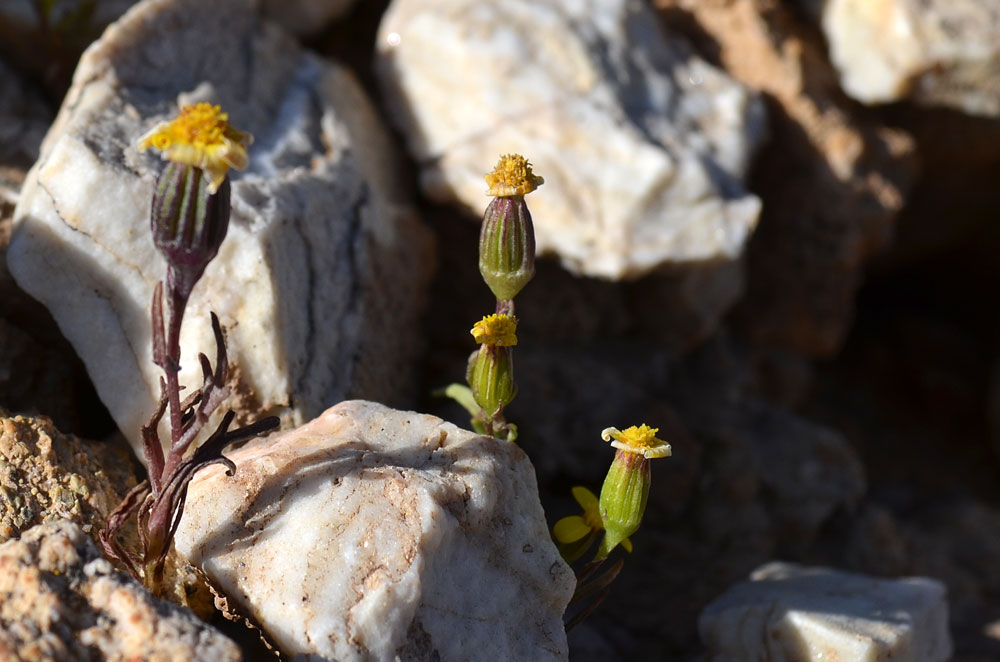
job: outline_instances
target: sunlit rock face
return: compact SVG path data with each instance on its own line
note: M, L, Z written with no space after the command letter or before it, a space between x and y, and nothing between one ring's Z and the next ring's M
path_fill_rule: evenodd
M391 409L371 402L351 401L339 404L306 425L227 454L238 465L233 477L213 467L198 474L191 485L176 541L177 549L205 571L236 611L254 618L284 653L322 660L566 660L568 651L562 616L576 584L572 570L562 561L549 536L532 466L517 445L465 431L436 417Z
M764 109L754 94L692 53L680 37L664 34L646 3L611 1L517 0L500 4L458 0L395 0L388 9L379 28L376 68L389 110L420 166L423 191L436 200L453 201L480 213L487 201L482 176L502 153L517 152L529 158L547 182L530 200L540 253L554 254L573 273L608 279L632 279L665 267L694 267L736 261L756 223L760 200L745 190L743 180L752 152L764 135Z
M82 57L63 106L24 185L15 214L15 227L7 258L18 285L45 304L86 365L100 396L122 431L139 450L139 431L158 402L160 370L152 363L149 313L154 285L164 276L165 263L151 242L148 215L155 177L164 165L156 155L136 151L137 138L185 104L203 100L222 105L233 125L255 135L246 172L232 172L232 223L220 251L193 292L181 337L183 385L201 384L197 353L216 356L208 311L216 311L227 334L234 397L227 404L245 418L266 410L294 425L315 416L335 402L353 395L391 401L408 397L415 338L398 330L414 325L431 265L428 235L417 222L394 178L389 142L360 86L344 68L303 51L291 37L238 1L154 0L137 5L105 32Z

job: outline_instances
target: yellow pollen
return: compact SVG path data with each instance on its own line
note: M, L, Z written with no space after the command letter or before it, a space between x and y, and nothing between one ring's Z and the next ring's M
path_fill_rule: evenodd
M494 314L485 317L474 325L471 332L476 342L490 346L515 346L517 342L516 334L517 318L504 314Z
M143 151L152 147L159 151L164 159L200 168L206 173L210 180L208 187L210 193L215 193L224 180L229 168L244 170L248 164L247 148L252 142L252 135L233 128L228 121L228 115L218 106L203 102L183 107L177 118L169 122L161 122L138 140L138 150Z
M605 441L610 441L615 448L636 454L643 455L646 459L671 456L671 445L655 437L659 428L651 428L645 424L638 426L632 426L623 431L612 427L604 430L601 435Z
M544 179L540 176L533 174L531 164L522 156L518 154L509 154L501 156L493 171L484 176L489 188L487 194L494 197L509 197L517 195L523 196L531 192L544 183Z

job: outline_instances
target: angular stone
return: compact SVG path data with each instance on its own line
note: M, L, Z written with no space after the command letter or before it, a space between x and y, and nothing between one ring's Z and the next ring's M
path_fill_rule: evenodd
M886 246L892 235L895 216L903 204L914 174L914 143L908 135L852 113L821 44L784 3L774 0L736 0L724 3L689 0L657 0L667 24L692 36L702 51L713 53L728 73L748 87L767 95L771 138L756 161L751 183L764 202L759 226L749 245L746 297L738 309L741 326L756 343L782 347L811 356L827 356L839 349L852 322L854 299L866 260Z
M217 312L227 333L234 397L229 404L243 417L266 410L294 423L310 419L332 403L354 394L389 401L406 396L411 386L415 334L399 332L413 327L430 266L428 236L417 222L395 181L388 141L359 85L344 68L302 51L281 29L263 20L242 1L152 0L139 4L109 28L81 59L71 90L25 184L17 209L8 258L10 271L24 289L45 303L87 366L99 394L122 431L138 450L139 428L149 416L158 397L160 372L151 361L149 309L153 288L166 269L149 236L148 213L154 178L162 164L158 156L136 152L135 140L157 122L175 114L179 104L204 99L223 105L235 125L256 135L247 172L233 174L231 223L225 243L193 293L182 334L182 384L200 383L197 353L215 354L208 311Z
M672 402L693 436L701 442L703 453L703 473L697 480L711 489L696 502L700 530L705 538L716 543L743 537L749 524L756 524L753 537L760 542L781 543L785 549L805 549L814 542L821 527L839 509L851 510L858 505L865 493L867 484L864 467L856 452L838 431L790 413L786 410L749 399L735 402L728 397L705 395L686 387L690 382L679 374ZM733 513L746 509L746 516L735 517Z
M0 544L0 658L41 662L69 660L144 660L159 662L182 660L221 662L240 661L242 657L236 645L188 611L155 598L137 583L113 569L110 563L101 557L91 540L75 523L56 521L32 527L18 539Z
M342 402L302 428L255 442L228 455L238 465L234 477L212 467L196 475L176 538L177 548L205 571L237 610L253 617L287 655L319 660L424 659L566 660L568 651L561 617L576 584L572 571L561 560L549 536L531 464L516 445L464 431L435 417L392 410L372 402Z
M99 534L108 516L138 480L130 454L122 444L92 441L60 433L49 419L8 415L0 408L0 542L19 537L30 528L44 523L66 521L78 526L100 548ZM206 619L214 613L213 598L201 575L174 552L167 557L164 580L164 596L191 609ZM126 547L139 549L135 528L130 526L122 530L119 538Z
M708 650L707 658L713 662L741 661L753 659L818 662L838 659L865 662L888 660L903 662L942 662L950 658L952 648L948 628L948 610L944 585L937 581L920 577L889 580L834 570L774 562L757 569L749 581L737 585L704 609L699 618L699 632Z
M35 525L55 520L68 520L77 524L97 542L97 531L102 527L107 516L118 504L121 498L137 481L128 452L117 445L86 441L70 435L61 435L48 419L8 415L0 409L0 542L19 537L25 531Z
M950 106L970 114L997 117L1000 113L1000 4L972 0L830 0L823 5L821 23L829 45L830 57L839 71L841 84L849 95L865 103L886 103L908 98L924 103Z
M376 67L391 114L406 136L411 153L420 165L423 191L437 201L456 201L480 215L488 200L482 178L503 152L520 152L530 159L547 183L529 198L540 252L554 254L572 272L608 279L635 278L664 267L736 261L757 219L761 202L745 190L742 181L753 150L765 131L762 106L756 96L690 52L681 39L664 36L646 4L621 0L597 3L521 0L499 4L459 0L436 1L432 12L419 0L395 0L387 10L379 30Z

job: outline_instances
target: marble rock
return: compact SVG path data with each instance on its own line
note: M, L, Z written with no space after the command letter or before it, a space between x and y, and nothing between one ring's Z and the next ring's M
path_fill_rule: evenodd
M1000 117L1000 7L997 3L972 0L828 0L822 7L821 25L829 45L830 58L838 69L842 86L850 96L865 103L886 103L908 98L924 103L954 107L969 114Z
M866 261L887 246L893 234L896 215L906 200L915 172L915 143L909 135L854 112L838 87L837 77L814 30L802 23L794 11L778 0L736 0L724 3L689 0L656 0L667 24L691 37L701 51L714 53L728 73L746 86L767 95L771 138L761 149L751 179L752 188L764 200L760 222L748 248L746 293L737 309L741 329L757 344L781 347L809 356L830 356L841 347L853 319L854 300Z
M574 589L574 576L551 542L538 496L534 472L524 453L515 445L468 432L432 416L394 410L366 401L348 401L335 406L304 427L249 444L228 454L238 467L232 477L213 467L203 471L192 481L176 539L178 550L203 569L237 612L255 619L285 655L313 660L562 660L568 659L562 615Z
M713 662L765 659L773 662L843 660L874 662L891 659L900 662L942 662L950 658L952 648L948 628L948 609L945 588L940 582L926 578L883 579L829 569L774 562L759 568L752 573L750 581L736 585L704 609L699 618L699 633L708 650L707 659Z
M646 3L619 1L514 0L501 4L459 0L395 0L386 11L378 32L376 69L391 116L400 127L421 170L423 192L437 201L457 202L479 216L488 202L482 178L502 153L517 152L527 156L547 183L529 198L540 254L554 254L573 273L607 279L632 279L662 268L736 261L757 221L761 202L742 185L748 162L765 132L763 107L757 96L691 52L680 38L664 35Z
M0 544L0 655L3 659L39 662L75 660L144 660L150 662L171 662L175 660L234 662L243 659L237 645L184 609L155 598L137 583L113 569L78 525L64 520L34 526L17 539Z
M233 397L228 404L241 415L271 412L294 424L312 418L334 402L355 394L386 401L405 398L411 386L415 334L399 332L414 326L431 263L429 236L417 221L394 176L390 146L361 87L344 68L303 51L283 30L263 19L242 1L150 0L134 6L86 51L80 62L72 86L22 190L7 258L9 269L21 287L45 304L84 362L100 396L125 436L139 449L139 429L151 413L158 396L159 371L151 361L149 308L155 283L163 277L166 266L150 240L148 214L154 179L163 164L157 155L136 152L136 139L159 121L175 115L179 105L203 99L222 105L235 126L255 134L247 172L233 173L231 226L224 244L193 293L182 334L182 384L200 383L197 353L215 354L208 311L216 311L227 333Z

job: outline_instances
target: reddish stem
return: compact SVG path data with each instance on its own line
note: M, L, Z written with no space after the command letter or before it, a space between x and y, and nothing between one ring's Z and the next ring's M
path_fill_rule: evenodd
M166 375L171 435L171 449L179 442L183 434L179 378L181 352L179 342L181 326L186 306L190 293L190 289L179 285L176 271L172 265L168 267L167 282L168 317L167 322L166 359L163 369Z

